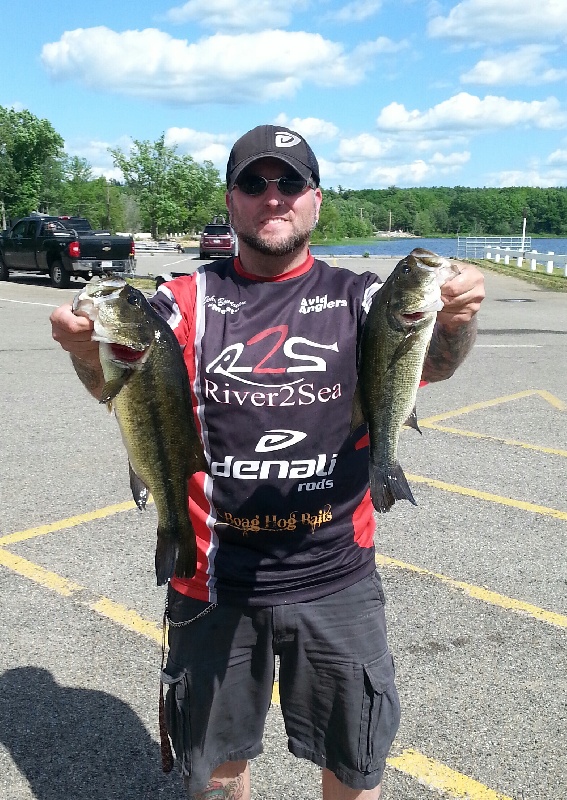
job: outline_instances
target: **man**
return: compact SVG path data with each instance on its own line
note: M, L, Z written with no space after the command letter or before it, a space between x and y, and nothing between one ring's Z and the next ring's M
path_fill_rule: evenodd
M265 125L248 132L234 144L227 166L227 205L240 247L238 258L214 263L161 286L151 303L169 322L183 347L192 389L194 410L212 474L199 473L190 480L190 509L199 545L197 574L190 580L173 578L168 588L169 652L163 679L169 686L166 701L167 723L190 799L250 798L249 760L262 752L262 734L272 692L275 654L280 659L279 690L290 752L321 766L323 800L378 800L385 760L400 721L392 658L387 645L383 593L374 558L374 517L368 489L368 452L364 427L351 431L352 400L357 378L357 346L365 314L380 281L371 272L360 275L313 260L308 245L322 203L317 159L306 141L293 130ZM461 264L461 273L442 288L444 307L439 315L422 378L433 381L449 377L471 349L476 331L475 316L484 295L482 274L474 267ZM63 307L52 314L53 337L71 353L76 372L89 390L98 397L103 383L97 346L90 338L92 324Z

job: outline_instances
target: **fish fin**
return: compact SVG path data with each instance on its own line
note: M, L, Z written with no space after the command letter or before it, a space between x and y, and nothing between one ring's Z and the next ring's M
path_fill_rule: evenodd
M422 432L419 427L416 409L415 405L410 414L404 424L405 426L410 427L422 434Z
M197 566L197 550L195 533L189 520L185 526L177 527L173 536L158 525L155 558L155 565L157 585L165 584L172 576L189 579L195 575Z
M357 382L353 398L350 431L352 433L366 421L364 415L362 408L360 386Z
M129 461L130 487L132 492L133 498L136 504L140 510L145 510L147 502L150 493L148 488L144 482L137 476Z
M175 568L175 576L181 578L190 579L195 575L197 567L197 554L195 534L192 530L190 535L185 535L181 537Z
M394 352L387 369L390 370L395 366L399 359L409 351L413 345L418 332L415 328L411 328L401 341Z
M176 562L178 554L178 541L169 535L163 533L158 524L156 551L155 554L155 568L157 583L158 586L166 583L174 575Z
M402 468L399 463L383 467L371 465L369 473L370 477L370 489L372 501L375 508L378 512L383 513L389 511L397 500L408 499L413 505L417 505L410 488Z
M104 384L99 402L102 404L109 404L118 394L128 381L133 374L133 370L125 369L119 376L109 381Z

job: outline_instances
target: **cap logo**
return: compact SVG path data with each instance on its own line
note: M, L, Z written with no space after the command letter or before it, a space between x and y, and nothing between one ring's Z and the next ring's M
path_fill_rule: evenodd
M281 148L285 148L292 147L296 145L301 143L301 139L293 134L286 132L275 132L275 146Z

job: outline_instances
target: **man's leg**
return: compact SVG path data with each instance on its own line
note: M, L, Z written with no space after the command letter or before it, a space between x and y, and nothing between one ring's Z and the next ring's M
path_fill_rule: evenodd
M379 800L381 789L381 784L375 788L370 790L362 790L352 789L346 786L338 780L334 774L326 769L322 769L322 782L323 800Z
M224 763L214 771L205 789L191 796L192 800L250 800L250 770L247 761L239 761Z
M329 771L323 778L323 795L326 800L377 800L385 762L399 724L400 708L394 680L394 664L387 642L383 592L379 576L375 572L352 586L328 596L304 603L274 607L274 639L280 659L279 684L282 713L288 736L288 748L297 757L308 759Z

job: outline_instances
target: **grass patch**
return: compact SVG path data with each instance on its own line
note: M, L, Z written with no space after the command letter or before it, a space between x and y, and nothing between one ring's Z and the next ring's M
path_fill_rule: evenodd
M493 261L484 259L477 260L473 259L467 259L472 263L476 264L479 267L497 273L517 278L538 286L549 291L563 292L567 292L567 278L561 274L547 274L545 266L541 264L537 264L537 270L534 272L529 268L515 266L510 264L506 265L501 262L497 263Z
M142 291L148 291L155 292L155 279L145 278L139 278L136 277L132 278L126 278L127 282L132 286Z

